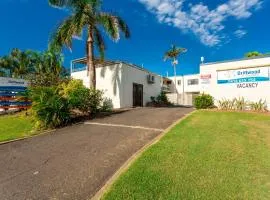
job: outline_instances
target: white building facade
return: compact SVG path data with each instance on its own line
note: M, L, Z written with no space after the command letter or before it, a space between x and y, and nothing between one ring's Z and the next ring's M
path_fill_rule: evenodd
M168 77L172 82L170 89L171 92L168 94L167 95L169 99L169 100L175 104L184 105L189 105L189 106L193 105L194 100L196 96L200 93L200 75L198 74L194 74L192 75L188 75L172 77Z
M270 108L270 91L269 93L270 85L270 57L256 57L254 58L213 63L208 63L200 65L200 93L206 93L211 95L216 99L214 100L230 99L242 97L249 101L256 101L262 100L267 102L268 108Z
M195 97L202 93L207 93L214 97L216 102L223 99L230 99L243 97L248 101L254 101L265 100L270 108L270 57L259 57L253 58L221 62L200 64L200 74L171 77L165 77L155 74L135 65L123 62L107 62L97 67L96 71L97 89L104 91L104 96L111 100L114 108L120 108L138 106L145 106L147 102L151 102L151 96L155 97L159 95L161 91L165 91L170 101L175 104L184 105L193 105ZM85 64L85 58L76 60L72 63L71 72L72 78L81 79L86 86L89 86L89 79L87 75ZM82 64L83 68L78 70L75 64Z
M151 96L155 97L159 95L161 91L162 85L162 77L156 74L150 72L144 69L129 63L107 61L102 64L97 64L96 73L96 88L104 92L104 97L110 100L114 108L120 108L141 106L145 106L147 102L151 101ZM83 80L85 86L89 87L89 78L87 75L85 64L85 58L82 59L74 60L72 64L71 71L71 78ZM76 68L76 64L82 64L82 68Z

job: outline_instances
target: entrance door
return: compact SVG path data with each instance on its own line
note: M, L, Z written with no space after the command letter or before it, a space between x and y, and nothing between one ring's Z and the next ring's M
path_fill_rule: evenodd
M139 84L133 83L133 106L136 107L143 107L143 85Z

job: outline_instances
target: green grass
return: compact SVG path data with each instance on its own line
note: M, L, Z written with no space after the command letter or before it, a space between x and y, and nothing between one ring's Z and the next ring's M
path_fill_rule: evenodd
M34 126L34 124L30 118L31 117L26 117L24 113L20 113L20 114L0 116L0 142L16 139L32 135L34 134L33 128Z
M113 185L111 189L104 195L103 199L109 200L116 199L132 199L155 200L162 199L166 200L181 199L248 199L270 199L270 116L263 114L224 112L198 111L187 118L177 125L159 142L148 149L131 166Z

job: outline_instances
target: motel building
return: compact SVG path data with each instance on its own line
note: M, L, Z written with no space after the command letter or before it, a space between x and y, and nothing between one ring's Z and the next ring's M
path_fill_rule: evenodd
M184 105L192 105L195 97L201 93L211 94L216 100L239 98L243 96L246 100L253 101L265 100L270 109L270 81L269 77L270 71L270 56L266 57L259 57L209 63L204 63L200 65L200 73L191 75L172 77L164 77L149 71L136 65L120 61L106 61L102 63L97 63L96 73L97 89L102 90L106 98L111 100L114 108L137 107L146 106L146 103L151 101L151 96L157 97L161 91L165 91L169 99L173 104ZM87 76L86 65L86 58L81 58L71 61L71 78L82 80L85 86L89 86L89 80Z

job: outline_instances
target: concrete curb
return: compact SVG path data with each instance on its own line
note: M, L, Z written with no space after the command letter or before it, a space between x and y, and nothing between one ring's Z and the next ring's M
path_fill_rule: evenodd
M58 129L54 129L42 131L39 133L38 131L37 134L32 135L23 137L21 138L19 138L11 140L0 142L0 146L6 144L15 142L23 140L29 139L40 136L47 134L49 134L56 131L56 130L68 128L68 127L76 125L83 124L83 122L77 122L79 123L75 123L69 126L63 127Z
M48 130L43 132L32 135L19 138L11 140L0 142L0 145L2 145L15 142L19 141L33 138L39 136L43 135L48 134L56 130L57 129L51 129L53 130Z
M191 112L187 114L186 114L181 118L176 121L167 128L160 134L152 140L149 142L135 153L119 168L105 184L90 200L100 200L107 191L109 191L109 190L114 183L120 176L121 175L137 160L137 158L141 156L143 152L147 150L150 147L160 141L160 139L164 136L176 125L191 115L197 111L195 110Z

